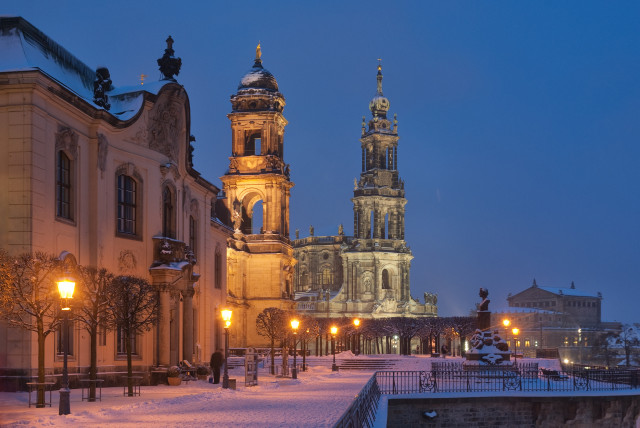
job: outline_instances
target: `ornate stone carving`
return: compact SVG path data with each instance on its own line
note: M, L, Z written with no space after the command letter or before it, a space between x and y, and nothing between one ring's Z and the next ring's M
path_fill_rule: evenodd
M160 169L162 177L162 181L164 181L167 175L167 174L171 173L173 176L174 180L178 180L181 176L178 169L176 165L172 163L166 163L168 164L164 164L160 165Z
M178 156L178 143L181 126L181 113L177 107L167 102L156 106L155 114L152 114L149 121L149 148L157 151L163 154L176 163Z
M134 253L130 250L121 250L118 260L118 269L121 274L130 274L135 273L137 265L137 261Z
M424 295L424 299L426 304L437 305L437 293L433 293L425 292Z
M159 59L157 61L159 69L163 75L163 80L167 80L176 81L173 75L178 75L181 67L181 58L174 58L174 51L172 47L174 41L170 35L166 40L167 46L165 50L164 55Z
M58 127L58 131L55 135L55 143L56 151L60 150L64 150L68 154L74 159L77 158L78 140L78 134L69 127L60 126Z
M93 102L97 105L104 108L105 110L109 110L110 106L106 92L110 90L112 82L110 78L109 70L105 67L101 67L96 70L96 76L94 82L94 97Z
M98 167L100 170L102 176L104 173L106 168L106 164L108 149L109 144L107 138L102 134L98 133Z

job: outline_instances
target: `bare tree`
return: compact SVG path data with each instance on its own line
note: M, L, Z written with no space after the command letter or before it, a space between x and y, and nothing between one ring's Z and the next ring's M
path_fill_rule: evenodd
M40 252L12 257L2 250L0 254L0 316L7 321L10 326L35 332L37 336L38 348L38 382L43 383L45 379L45 338L59 328L61 304L56 282L61 278L61 261L52 255ZM37 396L37 407L44 407L44 390L39 388Z
M107 319L109 312L109 299L108 299L114 276L105 269L101 269L90 267L77 266L75 272L77 279L78 293L77 300L82 302L78 310L74 312L75 318L74 319L81 323L90 336L90 363L89 378L93 380L97 379L97 348L98 330L101 324L105 329L108 324ZM95 382L91 382L90 385L88 401L95 401L96 386Z
M614 343L622 347L625 353L625 363L628 368L630 365L630 360L631 355L636 353L637 348L640 344L640 337L638 331L638 324L625 324L620 332L614 337Z
M145 331L149 331L157 320L159 303L157 297L156 289L145 279L132 276L118 276L113 279L109 302L109 323L113 329L120 330L125 344L127 359L128 391L128 396L133 396L132 369L132 345L136 335Z
M415 318L401 317L395 317L387 319L388 327L393 333L398 335L400 343L400 355L411 355L411 348L410 344L411 340L418 332L422 326L420 320Z
M476 328L476 317L468 316L454 316L446 319L446 322L449 328L450 327L454 334L458 336L460 344L460 355L464 350L463 341L472 335Z
M598 362L604 361L604 362L607 367L611 366L611 358L617 355L614 348L615 347L617 334L613 332L605 332L607 333L602 333L595 336L594 341L590 348L591 352L590 358Z
M275 341L284 339L287 330L288 312L278 308L270 307L265 309L256 317L256 323L257 333L263 337L267 337L270 341L271 353L271 374L275 374L275 367L274 363L275 351Z

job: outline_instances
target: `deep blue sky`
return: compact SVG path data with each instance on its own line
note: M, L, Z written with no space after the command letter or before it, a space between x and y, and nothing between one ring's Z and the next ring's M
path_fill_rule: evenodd
M141 72L159 80L156 61L162 54L169 33L184 64L177 80L186 87L191 100L192 132L196 137L195 168L218 186L230 153L229 99L242 75L251 67L257 42L261 40L264 66L275 75L286 100L285 158L292 170L291 228L306 236L311 223L317 236L335 234L341 222L349 235L353 230L351 198L354 178L360 174L360 122L375 91L376 58L383 58L384 90L399 121L399 169L407 187L406 238L414 253L411 280L413 296L422 298L423 290L439 293L440 315L467 314L478 300L478 287L488 287L493 308L505 306L506 295L528 288L535 276L539 285L568 287L573 280L579 290L604 293L603 319L640 322L636 309L640 299L640 2L539 1L439 2L250 1L234 2L191 2L137 1L84 2L4 0L1 14L21 15L90 66L107 65L116 86L134 85Z

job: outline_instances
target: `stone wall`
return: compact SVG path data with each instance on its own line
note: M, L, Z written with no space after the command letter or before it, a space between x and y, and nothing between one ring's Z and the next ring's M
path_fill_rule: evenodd
M387 427L482 427L559 427L563 426L580 427L635 427L640 411L640 395L611 395L609 396L590 396L572 397L562 396L530 397L481 397L398 399L388 398ZM436 412L436 416L432 418L425 416L425 412Z

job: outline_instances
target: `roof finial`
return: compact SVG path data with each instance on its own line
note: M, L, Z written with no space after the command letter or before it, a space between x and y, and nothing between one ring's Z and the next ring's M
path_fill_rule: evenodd
M261 45L260 40L256 48L256 54L255 63L257 64L261 64Z
M379 95L383 95L382 88L382 77L383 77L381 69L381 58L378 58L378 65L377 70L378 68L377 79L377 92Z
M571 287L569 288L574 289L575 289L575 285L573 280L571 283Z
M532 286L534 287L537 287L537 283L535 278L534 277L533 282Z

